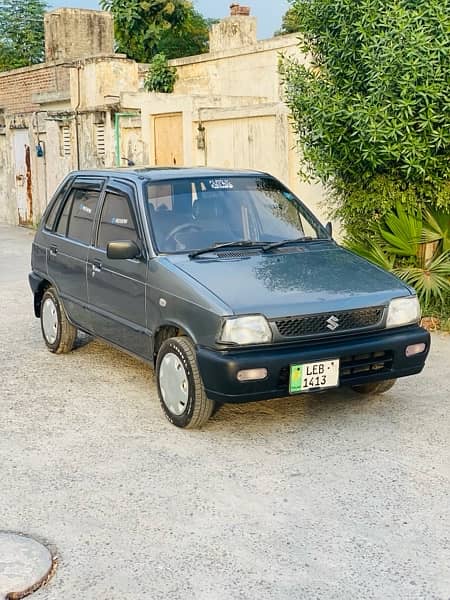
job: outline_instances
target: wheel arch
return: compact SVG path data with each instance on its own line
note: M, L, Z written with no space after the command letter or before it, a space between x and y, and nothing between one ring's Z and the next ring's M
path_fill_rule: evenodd
M186 337L190 338L195 345L195 340L193 336L187 329L176 323L171 322L167 322L160 325L156 330L153 337L153 361L156 366L156 361L158 352L165 340L174 337Z
M53 285L50 281L46 279L42 279L39 284L34 293L34 313L37 318L39 318L41 314L41 305L43 296L46 290Z

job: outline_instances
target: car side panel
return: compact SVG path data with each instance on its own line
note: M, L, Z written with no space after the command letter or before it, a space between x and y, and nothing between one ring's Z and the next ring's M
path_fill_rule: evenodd
M58 293L62 299L70 320L82 328L91 329L91 324L87 307L86 263L87 263L88 249L86 245L67 239L49 232L43 232L45 243L48 248L47 255L47 269L50 281L55 282Z
M107 259L106 252L92 247L89 252L87 278L88 276L88 297L94 333L144 358L150 357L150 343L149 336L146 326L146 293L145 284L147 277L147 265L145 260L115 260Z

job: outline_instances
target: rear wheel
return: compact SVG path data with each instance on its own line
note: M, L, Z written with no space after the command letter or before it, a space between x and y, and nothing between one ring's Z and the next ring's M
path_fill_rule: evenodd
M370 395L380 394L386 392L392 388L396 384L396 379L391 379L382 381L351 386L353 390L359 393Z
M161 405L166 416L171 423L180 428L198 428L208 421L214 411L215 403L207 397L205 391L197 363L195 349L191 341L185 337L167 339L162 345L158 353L156 367L156 375L158 390Z
M41 303L40 312L41 327L43 338L48 349L53 353L68 353L73 349L77 335L77 329L68 320L62 303L55 289L51 287L44 292Z

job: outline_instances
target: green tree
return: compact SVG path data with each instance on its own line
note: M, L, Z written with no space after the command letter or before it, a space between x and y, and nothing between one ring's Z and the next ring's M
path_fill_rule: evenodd
M164 54L168 59L203 53L208 51L208 39L209 33L208 22L194 8L191 1L183 0L129 0L125 2L121 0L100 0L101 7L112 12L115 20L115 34L118 51L126 53L129 57L140 62L150 62L153 57L158 54Z
M297 11L294 7L290 7L283 16L281 29L275 32L276 36L298 32L300 28L300 24L298 15Z
M46 8L46 3L42 0L0 0L0 71L18 68L42 62L44 55L44 15Z
M411 208L450 206L450 106L449 93L450 71L450 0L296 0L290 0L298 18L302 49L312 60L307 67L294 60L284 60L281 67L285 80L286 95L304 162L303 176L320 180L330 191L336 212L341 218L349 234L360 239L369 231L367 224L382 219L398 205Z

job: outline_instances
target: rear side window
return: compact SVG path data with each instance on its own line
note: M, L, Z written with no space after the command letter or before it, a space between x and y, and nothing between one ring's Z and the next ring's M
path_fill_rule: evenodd
M99 196L99 191L79 189L72 190L73 201L67 236L71 239L85 243L90 245L92 233L92 226L95 215L96 208Z
M138 235L137 233L129 196L123 192L115 192L108 190L106 194L99 225L97 244L97 248L106 249L108 242L124 240L138 242Z
M71 179L68 179L64 184L54 200L46 218L44 226L46 230L53 230L55 222L59 209L64 198L71 183Z

